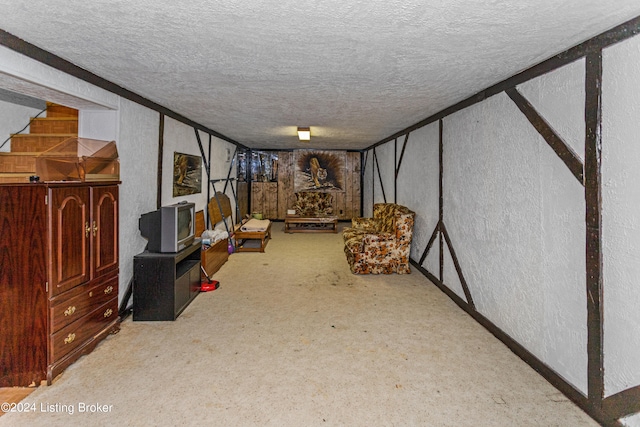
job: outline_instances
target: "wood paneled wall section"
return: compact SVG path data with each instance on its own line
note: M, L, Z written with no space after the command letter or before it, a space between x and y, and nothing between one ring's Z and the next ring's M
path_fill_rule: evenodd
M248 182L238 182L237 187L237 202L240 215L238 222L243 218L249 213L249 197Z
M345 177L345 191L332 193L334 197L334 213L342 220L347 220L360 215L360 194L361 190L360 175L360 152L346 152ZM294 175L295 169L294 164L295 152L278 152L278 219L285 219L287 210L292 208L295 201L294 188Z
M258 212L263 214L268 219L278 219L278 183L274 182L253 182L251 186L251 200L252 212Z
M278 219L284 219L288 209L292 209L295 201L294 188L294 175L295 171L294 162L294 152L278 152Z

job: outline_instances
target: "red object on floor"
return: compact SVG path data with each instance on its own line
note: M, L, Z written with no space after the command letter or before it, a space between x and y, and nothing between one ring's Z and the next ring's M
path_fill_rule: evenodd
M202 283L200 289L201 292L208 292L213 291L219 288L219 282L214 280L213 280L209 283Z

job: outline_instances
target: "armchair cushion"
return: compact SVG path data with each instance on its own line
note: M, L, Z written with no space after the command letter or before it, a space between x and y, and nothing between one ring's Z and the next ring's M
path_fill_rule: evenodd
M327 216L333 213L332 203L333 197L330 193L314 192L295 192L296 199L294 206L297 215L307 217Z

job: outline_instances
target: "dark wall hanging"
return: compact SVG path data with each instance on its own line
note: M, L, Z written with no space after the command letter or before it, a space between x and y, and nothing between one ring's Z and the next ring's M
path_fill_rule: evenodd
M334 191L341 192L345 191L344 184L346 151L297 150L295 153L295 162L294 191L311 191L315 190L324 191Z
M183 196L186 195L200 193L202 184L202 157L175 152L174 151L173 185L173 197Z

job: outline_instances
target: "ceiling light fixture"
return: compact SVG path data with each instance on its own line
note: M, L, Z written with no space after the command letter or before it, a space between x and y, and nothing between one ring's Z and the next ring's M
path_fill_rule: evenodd
M297 128L298 136L300 141L309 141L310 139L310 128L308 127L299 127Z

